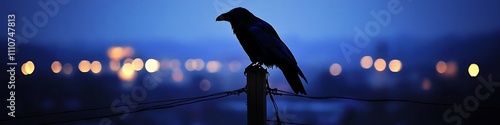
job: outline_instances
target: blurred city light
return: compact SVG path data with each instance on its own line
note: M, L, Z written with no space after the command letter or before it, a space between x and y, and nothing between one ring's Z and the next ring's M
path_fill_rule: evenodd
M361 67L365 69L369 69L373 64L373 60L371 56L365 56L363 57L362 57L360 61Z
M145 68L148 72L152 73L158 71L160 67L160 64L157 60L153 59L148 59L145 64Z
M95 74L99 73L102 69L102 64L98 61L93 61L91 64L91 71Z
M428 78L424 78L422 82L422 89L427 91L428 90L431 88L431 83L429 79Z
M124 51L122 47L112 47L108 49L108 57L113 60L121 60L124 56Z
M379 59L375 60L374 67L377 71L381 71L385 70L385 69L387 65L385 60L381 58L377 58Z
M134 70L139 71L144 67L144 62L141 60L143 59L137 58L133 60L132 63Z
M110 60L109 65L109 66L112 71L116 71L120 70L121 64L120 66L120 61L118 60Z
M181 68L181 64L179 60L177 59L173 59L175 60L172 60L168 63L170 63L170 68L173 69L180 69Z
M443 73L446 75L450 77L454 77L456 74L458 70L458 66L456 62L452 61L449 61L447 64L447 68L445 72Z
M119 78L124 81L130 81L134 80L134 79L136 75L136 73L131 63L125 63L122 67L118 73Z
M214 73L218 72L221 68L221 63L218 61L209 61L207 64L206 68L209 73Z
M479 66L477 64L473 63L471 64L470 65L468 69L469 75L472 77L476 77L478 74L480 70L479 71Z
M87 60L83 60L78 64L78 68L81 72L86 73L90 71L90 67L91 65L89 61Z
M389 67L390 71L395 72L399 72L402 68L402 62L400 60L394 59L395 60L391 60L389 63Z
M71 64L67 63L65 63L63 67L63 72L68 75L72 73L73 69L73 66Z
M337 63L335 63L331 65L329 70L331 75L336 76L337 76L341 73L342 69L341 65Z
M123 62L123 64L128 63L132 64L133 60L134 59L128 58L126 58Z
M436 65L436 69L438 73L443 74L447 69L447 64L443 61L439 61Z
M51 68L54 73L58 73L62 70L62 66L60 62L59 61L55 61L51 64Z
M238 61L232 61L230 62L228 67L231 72L235 72L239 71L241 67L241 63Z
M21 71L23 75L28 75L28 73L26 71L26 63L23 63L21 67Z
M25 70L28 75L32 74L34 72L35 68L35 66L33 62L31 61L27 61L25 67L26 69Z
M172 75L172 77L173 81L178 83L182 81L184 77L184 76L183 72L179 69L174 69Z
M129 46L125 47L123 49L123 56L126 57L132 57L133 56L135 52L133 48Z
M200 89L203 91L208 91L211 87L211 82L209 80L205 79L204 79L200 81Z

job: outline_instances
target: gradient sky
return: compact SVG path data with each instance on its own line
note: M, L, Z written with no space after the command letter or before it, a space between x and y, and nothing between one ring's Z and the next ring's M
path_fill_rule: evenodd
M75 41L85 42L102 41L107 42L124 40L145 42L156 40L173 40L181 43L199 41L206 39L235 39L231 32L230 25L226 22L215 22L215 18L220 12L224 12L234 7L239 6L245 7L259 17L273 25L284 39L291 37L305 39L309 42L333 38L352 38L354 34L353 28L357 26L363 28L366 23L375 19L368 12L387 9L388 0L376 0L372 1L352 0L318 1L267 1L261 0L253 1L237 0L233 3L223 0L207 0L203 1L187 0L179 1L149 0L145 1L133 0L87 0L83 1L71 0L67 4L59 6L59 11L54 17L50 17L47 25L39 28L39 33L33 39L44 41L43 44L68 43ZM405 35L423 38L432 38L449 35L458 35L491 31L500 28L500 3L495 0L480 0L400 0L403 10L400 14L392 15L392 20L387 27L382 29L379 37L391 37L399 35ZM2 13L17 13L21 27L23 23L19 17L25 17L31 21L34 13L43 10L35 1L20 0L16 1L2 1Z

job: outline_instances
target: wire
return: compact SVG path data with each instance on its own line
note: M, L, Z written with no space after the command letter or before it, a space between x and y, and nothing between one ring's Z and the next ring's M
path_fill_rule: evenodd
M277 119L277 123L278 125L282 125L283 122L280 120L278 107L273 97L273 92L274 92L278 89L271 89L269 86L269 82L266 80L267 87L270 98L273 104L275 110L275 114Z
M311 124L297 123L291 122L279 121L282 123L293 125L311 125ZM278 121L274 120L266 120L269 122L280 123Z
M213 100L229 96L230 95L222 95L222 96L205 99L203 99L191 102L178 104L177 105L165 106L161 107L147 108L143 108L143 109L130 112L128 113L131 114L146 111L151 110L164 109L171 108L184 105L191 104L199 102ZM80 119L76 119L63 121L54 122L42 124L43 125L49 125L65 123L72 122L87 120L103 118L108 117L119 116L117 115L127 114L125 113L116 113L114 114L106 115L90 117Z
M368 102L401 102L412 103L429 105L446 106L453 106L453 104L443 103L428 102L411 100L399 99L364 99L348 97L340 96L322 96L324 97L311 96L299 95L294 93L281 90L277 90L278 92L282 92L280 93L274 93L272 94L283 96L292 96L305 98L312 99L317 99L321 100L330 99L343 99L359 101ZM479 109L491 109L500 110L500 108L494 107L481 107L480 105Z
M203 96L176 99L164 100L148 102L140 103L136 104L138 105L142 105L153 104L171 102L171 103L160 105L155 105L158 106L168 106L162 108L169 108L183 105L195 103L200 101L199 99L203 99L201 101L206 101L210 100L214 98L209 99L204 99L202 98L206 98L214 96L227 95L227 96L232 95L239 94L245 91L245 88L241 88L243 89L239 89L232 91L228 91L215 93ZM89 109L74 110L68 111L58 112L43 114L34 115L18 117L9 119L0 120L1 121L7 121L23 119L29 118L44 117L50 116L57 115L72 113L89 111L107 109L111 108L108 105L108 107L88 108ZM122 115L120 114L113 114L110 116L118 115ZM223 97L215 97L215 98L216 99L221 98ZM117 105L120 106L129 106L127 105ZM149 108L153 107L152 105L151 107L147 107Z

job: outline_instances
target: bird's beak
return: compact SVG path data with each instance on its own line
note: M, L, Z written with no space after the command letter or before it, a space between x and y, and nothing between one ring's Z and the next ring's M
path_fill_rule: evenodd
M223 14L219 15L216 19L216 21L225 21L224 16L226 14Z

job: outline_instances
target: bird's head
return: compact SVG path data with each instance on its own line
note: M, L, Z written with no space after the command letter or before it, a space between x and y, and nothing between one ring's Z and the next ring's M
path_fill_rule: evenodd
M251 12L246 9L241 7L238 7L233 9L228 12L224 13L220 15L216 18L216 21L227 21L231 23L232 24L238 24L247 23L254 20L255 18L255 17Z

